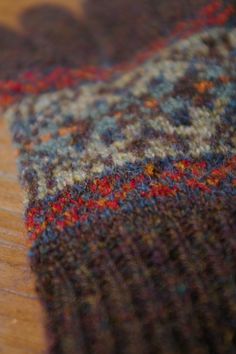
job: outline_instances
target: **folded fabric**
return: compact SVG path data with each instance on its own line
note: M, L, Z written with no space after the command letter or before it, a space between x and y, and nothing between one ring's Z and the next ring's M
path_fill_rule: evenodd
M235 9L233 1L209 1L193 16L180 22L169 35L158 39L151 46L123 64L109 67L75 69L59 67L46 70L19 73L16 80L1 81L0 86L1 103L5 105L5 115L9 121L18 156L20 178L26 193L26 225L32 245L30 251L31 264L37 279L37 289L45 306L50 337L49 353L146 354L185 354L232 354L236 352L236 225L235 221L236 151L236 32Z

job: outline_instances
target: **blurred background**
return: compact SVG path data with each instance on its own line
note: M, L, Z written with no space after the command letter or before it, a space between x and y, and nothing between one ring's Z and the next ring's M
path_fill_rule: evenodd
M0 0L0 78L14 77L16 72L34 67L41 67L59 65L74 67L85 65L105 65L130 59L134 54L155 39L169 34L177 22L185 17L191 18L207 0L168 0L47 0Z

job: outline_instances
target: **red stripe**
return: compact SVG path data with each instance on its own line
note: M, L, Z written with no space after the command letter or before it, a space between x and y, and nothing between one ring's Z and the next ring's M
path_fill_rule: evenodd
M109 176L93 180L87 184L87 192L89 192L95 197L88 200L83 199L83 195L75 199L68 190L62 192L58 197L56 201L50 203L45 211L42 207L32 207L27 212L26 221L26 225L31 239L35 239L45 230L47 226L55 222L57 229L61 230L80 221L81 222L86 221L89 215L95 210L102 211L106 209L111 210L116 210L120 208L121 202L126 201L132 191L136 191L142 198L167 197L174 197L186 187L192 190L198 190L204 193L210 193L216 189L219 189L222 183L228 175L233 173L236 168L236 156L233 156L231 159L224 163L221 167L207 171L207 163L204 161L196 162L192 162L188 160L183 160L173 163L173 171L163 171L161 172L155 171L154 165L148 164L144 169L143 173L122 184L117 191L116 183L120 180L120 175ZM148 190L143 193L139 188L143 183ZM36 219L40 216L44 216L44 223ZM232 188L235 180L232 177ZM114 199L111 200L111 194Z

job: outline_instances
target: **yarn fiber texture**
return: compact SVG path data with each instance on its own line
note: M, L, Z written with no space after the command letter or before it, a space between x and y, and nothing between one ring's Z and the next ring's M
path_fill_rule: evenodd
M160 36L147 48L140 51L122 64L96 67L55 67L19 72L14 80L1 80L0 85L0 100L5 109L18 155L19 176L26 193L25 222L32 245L30 249L30 261L36 276L36 285L47 314L47 325L50 337L49 352L54 354L236 354L236 202L235 198L236 174L236 11L234 1L207 1L189 17L185 14L170 33Z

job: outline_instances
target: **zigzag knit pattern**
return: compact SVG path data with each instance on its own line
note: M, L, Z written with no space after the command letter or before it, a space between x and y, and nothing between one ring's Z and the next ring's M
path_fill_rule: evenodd
M37 277L37 288L46 309L50 336L50 353L57 354L231 354L236 353L236 227L235 219L236 155L236 33L235 8L232 1L216 1L207 3L193 18L182 20L169 36L156 41L150 48L124 64L106 68L52 68L47 71L20 72L17 80L0 81L0 99L10 124L14 142L17 150L21 183L26 191L26 207L25 218L29 237L32 242L30 253L32 267Z

